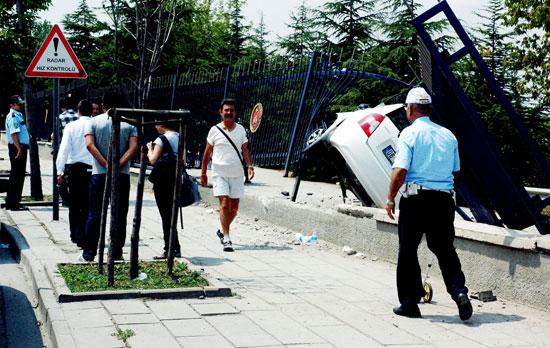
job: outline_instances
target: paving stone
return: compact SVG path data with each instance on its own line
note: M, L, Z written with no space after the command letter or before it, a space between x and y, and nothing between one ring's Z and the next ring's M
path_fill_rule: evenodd
M348 326L339 325L341 326L331 326L313 327L310 329L336 347L349 348L358 347L356 348L373 347L384 347L372 339L368 337Z
M113 315L112 317L116 324L120 325L125 324L136 324L155 323L159 322L158 318L153 314L149 313L150 314L127 314Z
M225 315L204 317L206 320L234 345L238 347L249 347L260 346L277 345L281 343L263 330L248 318L241 314L237 314L235 315Z
M101 302L110 314L142 314L151 313L151 310L146 306L142 300L134 299L127 300L106 300Z
M287 304L279 305L278 307L282 312L296 321L301 325L309 327L312 326L342 325L343 323L339 320L322 310L308 303L302 303L298 304Z
M177 339L180 344L185 348L233 348L234 346L221 336L198 336L193 337L178 337Z
M91 308L93 309L74 310L64 311L65 317L70 324L71 328L87 328L104 327L108 327L113 325L111 318L103 308Z
M289 344L312 343L323 343L326 341L314 334L306 328L297 322L293 320L279 311L254 311L246 314L252 321L261 327L270 334L285 345Z
M235 314L239 313L239 310L232 306L226 303L197 303L189 305L202 316L214 315L229 314Z
M177 341L161 323L157 323L155 324L143 324L121 325L117 326L122 330L126 330L131 329L135 334L127 340L127 341L132 348L171 347L178 347L179 345Z
M187 319L200 318L200 315L196 312L186 303L180 300L153 300L151 301L146 301L145 303L160 320L181 319Z
M94 328L80 328L73 330L73 335L75 339L78 348L95 348L99 347L104 348L121 348L125 347L124 343L115 336L113 334L117 333L115 326L110 327Z
M216 330L206 321L203 319L185 319L181 320L167 320L162 322L169 330L173 335L177 337L184 336L212 336L217 334Z

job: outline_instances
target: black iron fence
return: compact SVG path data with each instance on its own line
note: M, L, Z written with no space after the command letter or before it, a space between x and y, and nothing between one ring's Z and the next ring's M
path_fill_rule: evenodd
M221 120L217 111L222 97L236 98L239 122L247 129L250 143L252 161L258 166L277 167L285 166L286 172L298 159L308 134L324 123L326 116L324 109L335 98L360 79L367 78L382 80L395 84L397 90L408 87L406 83L380 75L364 72L361 61L352 60L342 64L333 54L314 53L293 59L279 58L228 67L220 69L189 71L181 74L156 77L152 79L145 107L149 109L185 109L191 112L192 126L188 128L186 149L188 166L199 167L208 129ZM48 139L52 129L51 105L51 91L42 91L35 94L33 101L36 118L37 138ZM91 86L85 81L70 81L61 87L61 97L76 102L84 97L97 102L108 87L98 88ZM262 104L263 114L257 128L250 128L252 110L258 103ZM132 86L129 82L123 89L130 106L138 104ZM143 132L147 142L157 136L151 128Z

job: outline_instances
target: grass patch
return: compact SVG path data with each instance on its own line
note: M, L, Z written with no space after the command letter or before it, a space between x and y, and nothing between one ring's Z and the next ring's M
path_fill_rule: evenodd
M198 272L189 270L186 263L175 260L174 265L172 276L166 275L166 261L158 261L160 262L148 261L140 262L140 272L147 274L147 278L144 280L137 279L129 280L129 263L119 263L115 265L115 281L114 287L107 287L107 267L105 264L105 270L104 274L99 274L95 263L85 264L64 264L58 265L59 272L63 277L68 287L73 293L112 290L132 290L178 288L197 287L208 286L208 281L204 278Z
M31 196L22 196L21 198L21 202L33 202L36 200ZM42 201L51 201L53 200L53 196L51 195L43 195L43 197Z
M131 337L135 335L134 331L130 329L122 330L118 328L117 327L117 332L113 333L112 336L116 337L120 340L127 344L127 340Z

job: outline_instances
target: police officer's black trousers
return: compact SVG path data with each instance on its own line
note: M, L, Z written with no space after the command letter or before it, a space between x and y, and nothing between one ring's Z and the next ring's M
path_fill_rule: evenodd
M155 183L153 189L157 205L161 216L164 241L164 251L168 253L172 213L172 209L175 181L172 174L168 179ZM174 241L174 245L173 249L175 253L180 252L180 246L177 233L176 233Z
M69 207L70 237L73 242L79 245L83 245L85 234L85 228L87 219L89 202L88 199L89 185L91 173L91 166L83 163L78 162L70 165L68 171L68 186L70 194L74 198Z
M455 299L459 293L467 293L468 289L465 286L465 278L461 269L461 265L453 244L455 234L454 227L454 201L449 193L434 191L419 191L419 195L401 198L400 205L398 230L399 236L399 249L397 271L397 285L400 304L416 303L424 294L420 265L418 261L417 250L423 234L425 233L428 248L436 255L448 293Z
M24 184L27 158L28 146L24 144L21 144L22 150L22 155L20 159L16 159L17 149L15 145L9 143L8 147L11 166L9 180L9 185L6 198L6 208L15 209L19 207L21 199L22 191Z

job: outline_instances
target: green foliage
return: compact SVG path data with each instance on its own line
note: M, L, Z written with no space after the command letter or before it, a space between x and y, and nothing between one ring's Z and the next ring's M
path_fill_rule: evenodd
M130 329L123 330L119 328L117 328L117 332L113 333L112 336L114 336L125 343L127 343L127 340L135 335L134 331Z
M166 262L140 262L140 271L148 275L144 281L137 278L133 280L129 279L129 263L119 263L115 265L115 287L107 287L107 275L98 273L96 264L65 264L59 265L59 272L63 277L69 289L73 292L82 292L112 290L135 289L154 289L177 288L208 286L208 281L202 277L199 273L188 269L187 264L177 261L174 263L173 276L166 275Z
M243 23L244 17L242 14L242 8L245 4L247 0L228 0L229 20L230 35L227 49L232 62L236 62L242 56L244 48L244 44L247 40L249 27Z
M313 17L313 10L307 7L305 0L303 0L299 7L295 11L290 13L290 23L286 24L293 31L287 36L279 39L278 46L283 49L288 56L300 56L316 49L320 47L322 43L327 41L326 36L322 31L317 29L315 20Z
M336 45L344 51L346 57L350 56L352 51L359 48L371 47L376 40L374 35L381 22L381 17L376 8L376 0L337 0L326 2L321 10L316 11L317 22L320 30L325 32L336 40Z
M544 110L545 114L550 111L550 2L546 0L542 1L522 0L503 0L506 7L505 22L512 27L516 35L515 46L511 56L511 60L516 71L522 78L518 79L517 84L521 94L526 93L530 95L532 99L545 105Z

